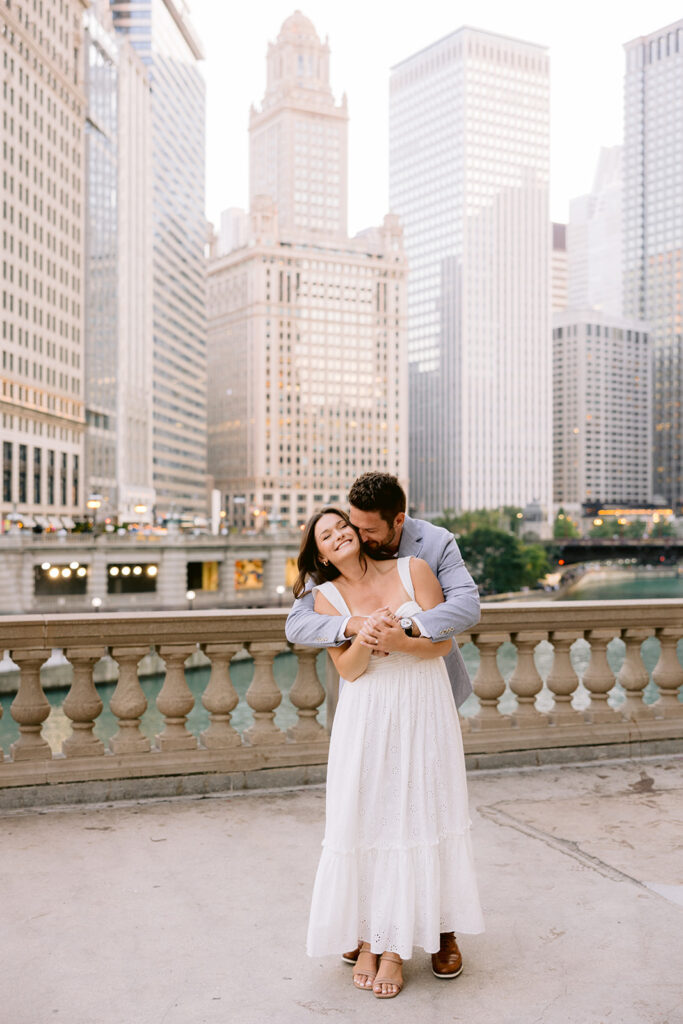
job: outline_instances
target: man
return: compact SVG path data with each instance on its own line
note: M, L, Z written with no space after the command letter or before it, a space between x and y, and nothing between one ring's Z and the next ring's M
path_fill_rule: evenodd
M372 558L394 558L412 555L424 559L438 578L444 594L443 603L412 618L403 626L415 636L423 635L436 643L475 625L480 619L479 593L476 586L465 566L453 535L444 529L406 515L406 496L396 477L386 473L368 472L357 479L349 491L350 519L358 531L365 551ZM286 622L286 635L289 642L312 647L338 646L357 633L367 620L361 616L344 617L317 614L313 609L314 599L310 590L295 602ZM441 949L432 956L432 972L439 978L454 978L462 972L462 959L454 934L450 932L441 934ZM457 644L454 639L451 652L445 659L456 705L460 706L472 691L471 683ZM355 963L359 950L343 954L344 961ZM381 634L378 630L375 634L381 654ZM371 630L374 622L371 618L368 623Z

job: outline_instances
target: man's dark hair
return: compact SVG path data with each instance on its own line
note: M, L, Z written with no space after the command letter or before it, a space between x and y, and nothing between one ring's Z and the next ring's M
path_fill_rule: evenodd
M349 503L354 507L362 511L377 511L385 522L391 526L399 513L406 511L406 495L395 476L385 473L371 471L362 475L353 483L348 496Z

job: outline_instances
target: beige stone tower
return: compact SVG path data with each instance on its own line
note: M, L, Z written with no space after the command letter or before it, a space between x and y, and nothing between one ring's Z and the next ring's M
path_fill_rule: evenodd
M313 25L299 10L283 22L276 43L269 44L267 60L267 85L260 111L252 107L250 119L250 206L257 195L270 195L277 205L282 238L305 235L347 236L347 103L345 94L339 105L335 104L329 80L329 48L327 40L321 42Z

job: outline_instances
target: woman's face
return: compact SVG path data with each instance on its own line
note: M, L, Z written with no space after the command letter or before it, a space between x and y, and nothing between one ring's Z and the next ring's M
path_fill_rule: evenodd
M340 560L344 560L346 556L360 553L360 543L357 533L351 525L336 513L326 513L317 522L314 532L320 560L328 561L337 566Z

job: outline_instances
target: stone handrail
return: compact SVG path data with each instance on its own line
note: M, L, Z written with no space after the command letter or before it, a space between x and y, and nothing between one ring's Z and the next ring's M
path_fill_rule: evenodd
M0 762L0 788L85 781L256 771L263 769L326 764L328 733L316 716L326 696L316 672L316 650L295 646L299 672L287 698L296 710L296 723L285 732L275 723L275 711L284 698L273 671L275 656L287 648L284 632L285 610L120 614L7 616L0 619L0 651L8 650L20 670L19 687L10 712L19 727L19 737ZM479 706L461 722L469 763L484 765L493 754L534 761L550 760L559 748L577 757L639 751L643 744L671 744L683 740L683 705L678 698L683 672L675 650L683 634L683 600L652 601L502 603L483 607L481 622L458 639L474 644L480 656L473 683ZM55 648L61 649L73 668L73 681L61 708L71 723L71 735L53 752L42 731L51 708L41 685L40 670ZM138 676L138 663L154 647L165 664L164 683L155 703L165 722L153 744L141 731L141 718L148 706ZM118 721L118 731L106 747L93 731L103 706L93 679L93 666L106 653L118 663L118 681L109 706ZM198 737L188 729L187 720L195 702L185 677L185 661L200 648L212 667L201 701L209 716L209 727ZM245 697L254 721L241 735L230 722L239 699L231 680L231 661L244 650L254 659L254 676ZM516 647L516 662L507 682L516 706L503 715L498 704L507 687L496 656L506 641ZM651 679L640 652L643 641L653 637L660 643L652 678L660 694L655 703L645 704L642 694ZM590 658L580 680L569 652L577 639L590 643ZM607 657L607 645L616 637L626 645L623 662L615 675ZM543 643L552 647L552 661L542 679L533 652ZM334 673L328 673L328 722L332 719L336 698ZM620 708L607 699L617 681L626 693ZM543 711L535 699L543 691L553 704ZM580 690L586 706L576 707Z

